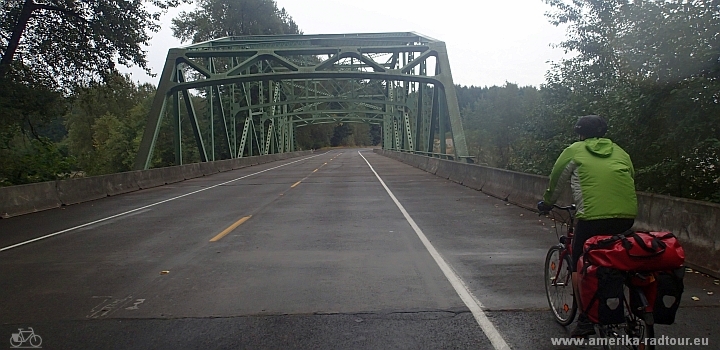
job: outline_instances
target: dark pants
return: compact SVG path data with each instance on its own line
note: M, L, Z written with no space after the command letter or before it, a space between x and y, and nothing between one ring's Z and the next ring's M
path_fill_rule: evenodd
M583 251L583 247L586 240L597 235L611 235L623 233L631 228L634 223L634 219L616 219L587 220L578 220L576 224L574 236L572 244L572 251L573 271L576 270L577 263Z

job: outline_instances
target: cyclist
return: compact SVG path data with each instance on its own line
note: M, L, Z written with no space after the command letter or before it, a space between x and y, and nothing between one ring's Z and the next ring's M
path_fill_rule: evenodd
M607 131L607 124L602 117L595 115L580 116L574 128L580 139L565 149L557 159L551 173L549 186L538 206L539 212L548 212L557 200L569 180L574 200L577 206L575 235L572 244L572 259L573 265L572 282L577 305L581 305L578 287L579 279L576 267L585 242L590 237L601 234L613 234L622 233L632 228L638 209L634 181L634 169L629 155L619 146L604 136ZM580 313L576 327L570 334L574 337L582 337L595 334L594 326L580 308Z

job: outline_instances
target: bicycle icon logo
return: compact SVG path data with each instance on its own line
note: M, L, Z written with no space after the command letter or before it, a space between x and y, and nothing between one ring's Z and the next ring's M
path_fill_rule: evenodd
M18 329L18 333L13 333L10 339L11 348L40 348L41 346L42 340L40 336L34 333L33 327L28 327L29 330L24 330L21 328ZM23 346L26 342L29 346Z

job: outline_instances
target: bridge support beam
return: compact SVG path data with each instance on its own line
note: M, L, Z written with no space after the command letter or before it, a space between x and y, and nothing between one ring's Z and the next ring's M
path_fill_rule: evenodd
M301 35L227 37L169 50L135 164L135 169L146 169L155 165L176 165L191 162L236 158L258 154L296 151L295 128L326 123L338 124L355 122L381 125L383 132L383 148L427 154L444 158L465 159L468 155L446 48L443 42L414 33L381 33L375 34ZM157 153L156 148L171 143L174 157L167 159L167 149ZM452 148L446 147L446 138L452 139ZM166 108L169 100L173 108Z

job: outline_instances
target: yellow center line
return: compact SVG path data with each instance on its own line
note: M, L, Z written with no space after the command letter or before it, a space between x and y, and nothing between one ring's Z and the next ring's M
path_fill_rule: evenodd
M291 184L291 188L293 188L300 184L303 180L307 179L310 175L307 176L299 181L298 181L292 185ZM327 162L321 165L317 168L311 172L311 174L316 172L325 165L329 164Z
M210 242L214 242L219 240L231 232L240 225L252 217L252 215L250 215L242 218L230 226L214 237L210 240Z

